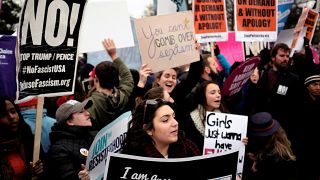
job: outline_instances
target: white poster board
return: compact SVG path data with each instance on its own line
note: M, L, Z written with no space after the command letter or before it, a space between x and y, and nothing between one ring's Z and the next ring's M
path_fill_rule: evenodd
M82 23L80 31L79 42L78 48L80 53L84 53L105 50L102 44L103 38L110 38L114 40L117 48L130 47L134 45L133 37L130 22L129 14L126 0L88 0L84 11Z
M234 150L239 150L238 164L237 169L237 174L241 176L243 170L245 151L245 146L241 139L246 137L248 118L247 116L230 114L222 113L211 112L207 112L206 117L205 132L205 136L203 152L204 155L209 154L221 153L222 152Z

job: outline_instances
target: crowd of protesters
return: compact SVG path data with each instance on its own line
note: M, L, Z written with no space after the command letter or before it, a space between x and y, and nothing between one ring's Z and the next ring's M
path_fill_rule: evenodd
M199 49L199 61L188 64L189 70L185 70L180 67L171 68L155 73L146 64L142 64L138 72L128 68L117 54L116 47L112 39L104 39L103 44L112 61L102 61L95 67L82 60L79 66L77 82L86 79L90 79L92 88L86 94L81 85L77 87L73 95L51 98L46 98L43 117L40 160L35 163L31 160L35 119L35 103L17 105L9 98L0 96L0 179L22 179L26 177L34 177L46 179L89 179L88 171L84 166L88 150L97 132L128 110L132 110L132 118L128 125L128 132L123 144L122 153L149 157L166 158L175 158L195 156L201 155L204 141L204 123L206 111L229 113L249 116L247 137L243 137L243 143L247 145L242 180L280 179L285 180L319 180L320 176L319 166L320 157L315 144L320 137L316 130L319 126L320 98L320 72L319 65L315 64L308 42L305 43L304 52L295 52L293 58L289 57L291 50L286 44L280 43L273 45L271 49L263 49L259 55L261 60L248 81L239 92L231 96L220 96L224 81L243 60L230 65L220 51L218 45L214 44L213 55L206 54ZM218 69L217 63L223 64L223 71Z

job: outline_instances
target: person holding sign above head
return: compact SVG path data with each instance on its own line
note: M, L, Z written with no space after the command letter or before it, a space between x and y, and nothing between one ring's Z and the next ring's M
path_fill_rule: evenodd
M106 39L103 41L103 45L113 61L114 62L104 61L100 62L95 68L94 81L95 90L92 94L90 98L94 104L88 110L92 117L92 123L93 129L97 130L101 129L107 125L115 119L125 111L126 106L129 100L129 98L134 86L134 82L130 71L118 56L116 50L115 42L111 39Z
M288 139L285 130L280 126L279 122L274 119L269 112L259 112L249 117L248 128L248 135L250 140L246 149L246 155L244 163L244 170L242 180L293 180L297 179L296 158L291 148L291 143Z
M171 107L171 103L164 101L161 99L148 99L140 103L133 114L133 116L128 125L128 130L126 138L123 142L122 153L127 154L139 156L151 157L158 158L179 158L195 156L200 155L200 152L196 145L191 141L185 138L184 137L179 130L179 125L175 118L175 113Z
M43 165L40 159L34 163L31 162L32 160L33 147L34 137L30 128L25 122L22 115L21 115L19 107L15 104L13 100L7 97L0 96L0 167L0 179L3 180L28 179L36 178L41 179L43 174Z
M56 113L56 117L57 123L55 123L50 134L51 146L48 153L47 165L45 167L47 179L89 179L88 170L84 167L90 146L94 139L96 132L91 130L92 125L91 122L90 113L86 110L92 106L92 101L88 99L81 103L75 100L70 100L64 103L57 109Z

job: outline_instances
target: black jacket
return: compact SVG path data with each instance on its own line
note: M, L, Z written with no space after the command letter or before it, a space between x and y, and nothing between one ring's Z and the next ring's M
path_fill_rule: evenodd
M52 128L52 132L50 134L51 146L48 153L48 158L46 168L45 168L48 179L79 179L78 176L79 171L81 171L81 164L85 164L86 160L86 156L85 156L80 153L80 149L85 148L83 149L89 150L90 147L96 133L90 131L92 127L75 126L61 125L56 123Z

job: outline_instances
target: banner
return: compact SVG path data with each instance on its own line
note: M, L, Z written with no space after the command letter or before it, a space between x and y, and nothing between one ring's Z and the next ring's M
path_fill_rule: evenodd
M42 95L51 96L72 94L74 85L75 73L77 58L77 50L79 30L83 11L86 1L76 0L65 1L61 0L26 0L21 14L18 40L19 54L17 60L19 65L18 80L19 99L31 95Z
M12 99L16 99L16 88L17 90L16 81L16 61L15 54L16 40L16 36L5 35L1 36L0 34L0 95L11 97Z
M235 14L235 20L236 24L235 28L236 36L236 41L263 41L268 42L275 41L277 37L277 0L262 0L258 1L254 0L236 0L234 4Z
M254 57L253 57L243 62L235 69L232 72L228 77L225 82L221 93L222 96L231 96L237 93L241 90L243 86L249 79L255 68L258 64L260 60L260 57L258 56Z
M248 118L248 116L237 115L231 114L210 112L206 112L205 136L203 153L204 155L211 154L220 154L218 153L234 150L239 150L238 164L237 169L237 174L241 177L243 169L245 153L245 146L241 139L246 137Z
M191 11L187 11L166 15L154 16L135 20L135 24L138 40L142 63L147 63L154 73L160 71L170 68L176 67L193 62L199 60L199 53L196 49L195 44L193 18Z
M131 111L128 111L120 116L111 123L99 131L90 147L88 156L86 162L86 167L89 171L89 175L91 180L101 180L104 174L105 164L107 158L108 152L118 152L121 148L122 143L125 138L128 127L128 123L131 118Z
M238 157L238 151L231 151L217 154L213 154L204 156L200 156L185 158L171 158L167 159L163 158L151 158L136 156L121 154L109 153L105 173L104 180L126 179L165 180L213 180L236 180L236 173Z
M196 37L199 43L203 43L215 41L227 41L228 39L228 33L226 11L226 4L225 0L215 1L211 1L195 0L193 4L194 4L193 8L194 12L194 24L196 35Z

